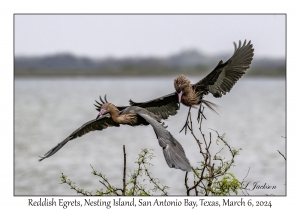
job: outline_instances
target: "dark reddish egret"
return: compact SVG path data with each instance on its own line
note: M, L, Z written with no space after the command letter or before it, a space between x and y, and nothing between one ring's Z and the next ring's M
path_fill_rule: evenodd
M179 142L166 130L166 126L161 122L161 118L145 109L140 107L134 106L130 106L125 108L120 111L116 106L108 102L101 105L99 109L99 114L96 119L90 121L86 123L76 130L69 136L64 140L45 154L39 161L41 161L46 158L50 157L63 147L67 142L83 135L91 131L98 130L102 130L108 127L113 127L111 126L119 127L121 123L132 126L143 125L148 125L150 124L153 128L158 140L159 145L163 148L163 153L166 161L169 167L183 170L184 171L190 171L191 167L189 161L186 156L183 148Z
M254 50L250 40L247 44L246 39L242 45L240 40L238 46L234 41L234 52L230 59L224 63L221 59L214 70L201 80L195 84L191 84L190 80L186 76L182 75L178 76L174 81L175 92L169 94L155 99L144 102L134 102L130 100L130 105L142 107L166 120L171 115L175 115L181 103L191 108L203 103L210 109L215 112L217 111L214 109L217 105L203 99L204 95L211 93L214 97L218 98L230 91L234 85L242 76L250 66L254 54ZM101 105L102 104L96 101L100 105L96 105L98 111ZM201 111L199 107L198 120L199 121ZM187 126L189 114L188 114L186 123L183 128ZM126 107L118 107L119 111ZM100 98L101 102L104 103L102 99Z

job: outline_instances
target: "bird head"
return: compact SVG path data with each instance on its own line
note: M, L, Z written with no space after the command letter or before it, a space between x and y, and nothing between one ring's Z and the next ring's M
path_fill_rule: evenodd
M96 118L96 120L100 117L106 114L107 113L109 113L110 109L110 103L106 103L102 105L100 109L99 113Z
M186 76L182 75L178 76L178 77L174 79L174 86L176 91L178 95L178 101L180 104L182 96L185 92L186 88L188 88L190 85L190 81Z

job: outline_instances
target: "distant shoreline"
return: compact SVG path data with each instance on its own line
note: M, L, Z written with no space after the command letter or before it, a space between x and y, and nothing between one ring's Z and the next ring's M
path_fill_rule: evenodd
M177 76L181 74L190 75L207 75L215 68L220 59L230 57L230 55L224 55L208 56L195 50L186 50L163 58L159 57L136 57L120 58L94 59L87 57L81 57L75 56L69 53L61 54L56 54L38 57L20 57L16 56L14 60L14 76L23 77L30 77L34 76L39 77L71 77L75 76L88 77L136 77ZM286 58L280 58L276 59L270 58L254 58L250 66L250 68L246 70L246 76L267 77L286 77Z
M183 74L191 76L196 76L203 77L208 74L200 73L181 73L181 72L177 74L88 74L84 73L70 74L71 73L59 74L55 73L49 74L37 74L27 73L23 74L18 73L14 73L14 77L22 78L31 77L39 77L43 78L52 77L87 77L85 78L94 77L113 77L111 78L118 77L128 77L126 78L135 77L175 77L181 74ZM246 77L259 77L266 78L264 77L277 78L285 78L287 74L255 74L247 73L243 76Z

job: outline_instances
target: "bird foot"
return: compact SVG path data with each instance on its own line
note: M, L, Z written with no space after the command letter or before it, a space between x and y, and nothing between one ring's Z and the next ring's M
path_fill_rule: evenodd
M179 133L181 133L184 128L185 130L185 135L187 132L187 130L189 122L190 112L191 108L190 106L188 113L186 120L186 121L183 127L180 131Z
M188 119L187 119L184 125L180 131L179 133L181 133L184 128L185 130L185 135L187 133L188 123L189 123Z
M202 106L202 104L201 102L198 112L197 120L199 124L200 120L201 116L200 118L201 114L202 116L206 121L206 118L203 113L203 110L201 110Z

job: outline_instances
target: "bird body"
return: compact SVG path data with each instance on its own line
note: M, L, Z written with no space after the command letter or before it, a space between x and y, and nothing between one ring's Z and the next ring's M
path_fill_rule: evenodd
M191 84L189 79L185 76L183 75L179 75L174 81L174 86L177 94L178 92L178 102L180 102L186 106L190 107L194 107L194 106L199 104L202 98L200 98L200 94L197 92L195 90Z
M180 103L189 107L194 107L202 103L203 103L210 109L215 112L216 104L210 102L203 99L204 95L211 93L213 96L218 98L230 91L234 85L245 73L245 72L250 66L254 54L254 50L250 40L247 44L246 39L242 45L240 40L238 46L234 42L234 52L230 59L224 63L221 59L214 70L210 72L207 76L202 79L195 84L191 84L190 80L185 75L181 75L174 79L174 84L175 92L146 102L134 102L130 100L130 105L142 107L149 110L165 119L170 115L176 114ZM164 107L176 107L172 112Z
M238 46L234 42L234 52L230 59L225 62L225 63L221 60L213 70L205 77L193 85L185 75L180 75L174 79L174 84L175 92L169 94L155 99L144 102L135 102L129 99L130 106L117 107L118 110L121 111L131 106L137 106L145 109L163 119L167 119L169 116L176 115L181 103L188 107L196 107L201 104L203 104L211 110L217 113L216 109L217 105L202 98L206 95L210 93L217 98L221 97L231 90L234 85L245 73L250 66L254 54L254 50L250 40L247 44L246 39L242 45L240 40ZM105 103L100 96L100 101L102 104L97 101L96 110L100 111L101 105ZM198 120L199 122L201 112L199 107L198 116ZM184 128L186 128L189 115L188 113L186 122Z
M180 144L166 129L163 123L161 123L161 118L143 108L135 106L131 106L127 107L120 111L116 106L111 103L104 103L99 110L99 114L96 119L90 121L86 123L76 130L69 136L64 140L47 152L39 161L40 161L51 156L64 146L67 142L83 135L91 131L98 130L102 130L108 127L114 126L118 127L121 123L122 124L133 126L144 125L148 125L150 124L153 128L157 137L159 144L163 149L163 153L167 163L169 167L183 170L184 171L190 171L191 167L189 161L186 156L182 146Z
M174 81L175 92L169 94L149 101L136 103L130 100L130 106L116 106L107 102L106 97L104 102L100 96L101 103L97 102L96 110L100 112L96 119L90 121L84 124L64 140L41 157L40 161L53 155L69 141L81 136L91 131L104 129L113 126L117 127L123 124L132 126L143 125L151 125L155 131L159 144L163 149L163 153L167 163L171 167L177 168L186 171L190 171L191 167L189 162L185 155L183 148L180 144L166 129L161 123L161 119L166 119L170 116L177 114L181 103L191 108L203 103L214 112L216 105L203 99L204 95L211 93L214 97L221 97L231 90L234 85L242 76L249 67L253 58L254 50L250 41L246 44L246 39L242 46L240 41L238 46L234 42L234 52L230 59L224 63L222 59L213 70L205 77L195 84L191 84L190 80L186 76L182 75L178 76ZM198 111L198 120L200 113Z

